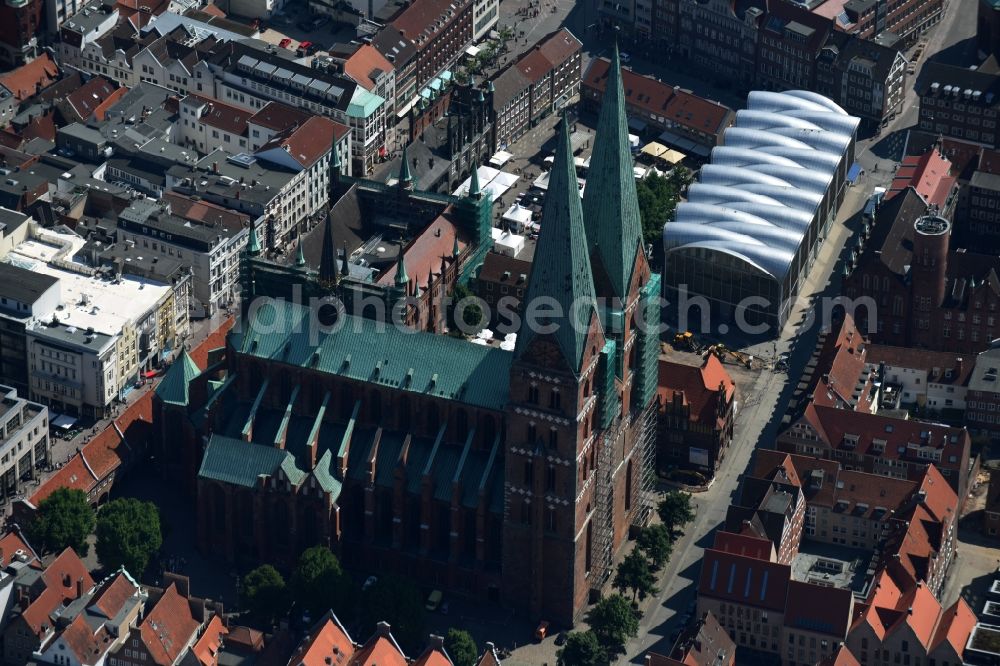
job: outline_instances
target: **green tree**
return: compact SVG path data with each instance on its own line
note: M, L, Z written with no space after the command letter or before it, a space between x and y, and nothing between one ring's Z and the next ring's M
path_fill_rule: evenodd
M88 502L86 494L81 490L65 488L58 488L40 503L36 514L28 529L28 535L33 546L43 552L59 552L68 547L73 548L82 558L89 554L89 545L86 540L95 527L95 514Z
M663 524L672 536L676 529L682 527L694 518L694 511L690 494L680 491L672 491L667 493L658 505L657 512Z
M637 613L633 608L631 602L620 594L614 594L600 600L587 614L587 621L600 643L607 649L614 652L618 652L629 638L637 635L639 626Z
M654 572L661 570L672 554L672 537L667 528L661 524L655 524L645 527L639 534L637 540L637 548L644 553L649 560L651 567Z
M586 631L582 632L569 632L565 645L557 652L558 666L606 666L609 660L607 652L602 645L593 631Z
M290 582L291 597L300 612L309 614L311 620L315 620L331 609L341 617L346 618L351 608L351 582L344 572L336 556L326 546L314 546L304 551L300 556Z
M468 331L478 330L483 324L483 312L480 299L465 285L457 284L452 294L452 304L449 323L453 333L460 335ZM462 319L459 323L457 309L461 303L462 309Z
M288 605L288 591L284 578L272 565L266 564L260 566L246 574L242 582L240 593L242 606L247 610L255 621L269 627L279 618L285 615Z
M613 584L616 589L622 592L632 590L633 600L642 599L656 592L655 578L646 558L640 550L635 549L625 557L618 566Z
M391 627L394 636L406 652L417 653L422 649L426 641L425 627L426 619L424 596L416 586L408 580L391 575L382 577L361 596L360 611L361 635L373 634L379 621L387 622Z
M475 666L479 656L478 648L472 636L466 631L454 628L448 630L444 642L445 649L452 660L455 666Z
M666 176L652 174L637 183L637 192L642 224L644 242L648 244L656 244L662 235L663 226L672 219L678 201L684 188L691 180L691 172L683 167L676 167Z
M105 568L114 570L123 567L137 578L143 574L151 558L162 546L162 535L159 512L155 504L132 498L119 498L103 506L97 514L96 527L96 548L98 557Z

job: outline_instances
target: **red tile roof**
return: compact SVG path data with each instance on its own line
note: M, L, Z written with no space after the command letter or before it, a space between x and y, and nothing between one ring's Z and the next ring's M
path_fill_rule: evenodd
M942 643L948 643L956 655L962 655L971 633L977 622L977 618L964 598L960 597L952 606L944 611L936 629L930 648L935 651Z
M94 582L82 561L70 547L61 553L46 567L41 575L46 588L22 612L23 619L37 637L44 633L43 627L51 628L53 626L52 617L57 608L80 596L80 591L88 591L94 586Z
M56 138L55 111L50 111L34 117L19 131L19 138L23 141L29 141L35 138L40 138L54 142Z
M71 108L81 122L89 121L101 105L110 100L112 104L124 95L127 89L101 77L95 77L76 90L71 93L64 98L65 103Z
M76 658L76 661L82 664L95 664L101 659L101 655L111 647L114 638L103 624L95 631L89 626L85 614L80 613L73 619L71 623L62 630L60 637Z
M700 595L770 610L781 611L785 606L788 585L791 579L791 571L788 565L775 563L713 549L705 549L703 558L698 590Z
M81 455L77 454L54 475L45 482L39 488L29 499L30 503L36 507L57 489L62 487L81 490L87 493L96 485L97 480L93 474L87 467Z
M719 103L699 97L689 91L674 87L653 78L636 74L629 69L622 68L622 80L626 98L626 105L640 109L646 114L666 118L686 128L712 136L717 135L731 123L734 115L731 109ZM602 57L592 60L581 84L603 94L611 63Z
M714 541L713 548L720 551L737 554L748 557L772 562L774 551L774 545L770 540L742 534L737 534L720 530L716 532Z
M59 69L52 57L47 52L43 52L38 58L16 69L0 75L0 83L11 90L16 100L22 102L51 85L58 79Z
M553 70L553 65L540 50L536 48L523 56L517 61L516 66L524 77L534 84L538 83Z
M412 666L454 666L451 660L441 647L433 646L428 646L422 654L412 662Z
M448 208L420 233L404 250L404 262L407 274L410 280L422 288L426 287L430 272L439 273L443 257L452 258L455 240L457 234L460 252L464 252L469 243L460 227L452 218L452 210ZM396 272L396 264L382 272L377 281L380 284L394 284Z
M729 666L735 663L736 646L732 639L710 611L682 631L675 643L669 657L651 654L646 662L648 666L660 665L665 666Z
M200 343L190 351L189 355L199 368L203 370L207 368L208 362L208 355L210 351L225 347L226 337L235 324L236 320L235 316L231 316L223 321Z
M37 555L27 542L18 531L14 530L8 532L0 538L0 567L5 567L11 563L16 552L22 551L27 555L29 563L33 561L37 560Z
M233 135L242 136L246 134L248 121L254 114L248 111L210 98L195 94L189 94L182 102L189 106L204 107L198 120L207 126L216 128Z
M690 409L690 421L709 427L721 427L719 408L720 399L731 400L735 390L735 384L721 362L714 354L710 354L700 368L664 359L659 359L659 383L657 391L661 407L673 401L676 394Z
M340 138L349 131L348 127L321 116L311 116L300 125L292 129L281 132L259 148L258 153L278 148L285 150L303 169L307 169L317 162L322 156L331 150L335 140Z
M282 131L300 125L313 115L307 111L272 101L267 104L249 119L250 123L278 131Z
M188 645L200 624L192 615L188 600L177 591L176 584L172 583L166 590L153 608L146 616L139 627L139 631L142 641L154 662L160 666L171 666Z
M173 192L165 192L161 199L170 205L171 214L189 221L212 225L218 224L228 231L239 230L249 225L250 216L215 204L204 200L196 200L184 195Z
M886 195L887 201L911 185L928 205L934 204L943 211L948 197L956 182L956 178L950 174L952 163L939 152L937 148L933 148L920 156L905 156L897 171Z
M375 82L372 78L376 70L383 72L392 72L394 67L379 51L369 44L364 44L344 61L344 73L361 86L370 91L375 87Z
M310 633L298 647L289 662L289 666L329 666L328 660L336 664L345 664L351 659L355 652L355 646L347 631L341 624L335 614L331 611L313 627Z
M202 635L192 648L192 652L201 666L217 666L218 662L218 653L224 638L229 632L218 615L214 615Z
M883 362L887 367L904 368L925 371L929 374L928 381L940 384L959 386L966 386L975 366L975 358L953 352L875 344L866 345L868 363L875 365Z
M562 28L539 42L537 48L554 67L558 67L582 49L582 43L569 29Z
M862 666L851 652L846 645L841 645L837 652L819 663L818 666Z
M825 586L792 580L788 584L788 590L784 613L784 622L785 626L807 630L834 636L845 637L851 624L854 596L850 589Z
M92 610L99 613L109 619L113 618L139 590L135 583L123 572L119 571L110 579L102 582L100 586L95 590L88 607Z
M409 666L406 657L392 636L384 636L376 634L363 646L356 652L352 661L352 666Z

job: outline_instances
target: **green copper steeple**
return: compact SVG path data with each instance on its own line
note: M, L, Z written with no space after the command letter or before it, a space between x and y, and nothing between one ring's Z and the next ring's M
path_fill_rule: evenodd
M334 235L333 233L331 216L327 215L323 235L319 271L319 281L322 285L330 287L337 285L337 267Z
M534 262L524 304L557 302L562 314L545 323L556 325L556 330L552 334L573 372L579 371L587 338L589 324L596 308L595 291L589 256L577 179L571 147L569 126L564 114L559 134L555 157L542 212L542 223L535 256L545 260ZM539 333L530 329L526 320L518 335L516 353L520 357Z
M600 111L583 205L583 212L587 236L593 256L597 257L606 274L614 293L610 295L626 298L634 265L642 240L642 229L629 141L619 54L616 45L610 65L603 103Z
M187 406L189 400L189 383L202 372L188 353L186 349L182 347L181 352L171 365L161 381L155 389L155 393L162 402L170 404Z
M398 185L405 187L412 187L412 183L413 179L411 173L407 153L407 148L405 144L402 150L400 167L398 174Z
M457 258L460 253L460 248L457 233L456 233L453 245L452 253L452 257Z
M256 227L251 221L247 245L247 251L250 256L259 256L262 250L261 245L256 231Z
M472 167L471 180L468 195L473 198L478 198L482 195L478 174L478 162L474 160Z
M296 266L301 268L306 265L306 261L304 255L304 251L301 234L300 232L298 235L297 243Z
M409 280L406 270L404 258L401 253L397 263L397 270L395 276L395 285L398 287L404 287L408 284Z

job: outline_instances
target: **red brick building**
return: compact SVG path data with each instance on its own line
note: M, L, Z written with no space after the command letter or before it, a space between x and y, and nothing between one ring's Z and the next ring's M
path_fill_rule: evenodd
M844 293L850 299L871 298L854 309L854 317L873 342L905 347L920 347L973 355L986 349L991 341L1000 336L1000 271L1000 258L951 246L952 227L950 221L929 214L927 202L913 187L908 187L883 204L873 225L862 234L844 280Z
M645 662L646 666L736 666L736 645L718 622L712 613L708 612L681 632L668 656L652 653L647 653Z
M416 49L416 58L414 70L414 86L417 92L441 71L450 67L470 43L473 36L473 0L416 0L390 22L404 39L412 43ZM404 90L409 85L404 83Z
M671 465L690 466L712 476L723 460L733 435L736 391L734 382L716 355L710 353L700 368L663 359L659 360L657 467L662 470Z
M0 5L0 65L5 69L13 68L30 61L39 55L38 36L43 33L42 18L44 3L40 0L8 0Z
M526 290L526 298L555 299L564 312L553 332L522 327L513 352L425 331L403 330L370 316L337 315L340 325L313 338L304 326L307 309L286 299L268 299L295 285L334 294L313 276L283 272L268 292L266 262L251 251L243 258L247 323L227 340L224 359L201 373L188 362L176 362L158 388L154 415L156 447L176 459L182 482L195 484L198 498L198 542L203 551L233 561L270 561L289 566L304 548L318 543L334 548L348 565L420 576L421 582L508 605L536 618L570 625L582 613L592 592L606 581L631 528L649 515L641 493L655 438L655 401L658 337L654 327L640 328L639 321L658 321L659 276L650 271L643 248L621 82L613 75L599 120L586 197L580 202L566 123L561 130L545 206L535 263ZM482 210L487 199L472 189L463 199L413 192L413 199ZM409 254L392 277L393 308L411 293ZM573 321L584 304L585 326ZM611 305L599 312L598 295Z
M179 591L177 582L171 582L158 599L149 601L151 608L138 625L129 628L129 638L107 658L109 666L139 666L153 664L157 666L174 666L198 638L198 631L205 619L204 603L197 619L193 614L192 603L197 604L195 600L189 599L186 584Z

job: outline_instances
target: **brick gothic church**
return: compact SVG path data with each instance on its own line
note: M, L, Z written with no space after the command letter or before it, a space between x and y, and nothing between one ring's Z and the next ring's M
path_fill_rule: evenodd
M600 118L585 199L579 196L566 122L562 123L553 167L527 300L549 297L567 314L550 320L554 333L521 331L513 352L435 333L435 327L422 324L407 332L371 319L341 313L333 329L311 335L307 308L269 293L297 280L308 293L336 288L329 266L318 275L267 267L253 242L245 258L245 292L257 298L204 373L184 354L171 366L155 397L156 457L166 475L182 480L197 497L200 548L241 565L267 560L288 568L303 549L318 542L334 549L347 566L374 572L420 573L420 583L494 599L536 617L567 624L577 620L591 593L605 581L630 526L648 515L641 486L654 444L658 341L655 325L648 332L636 323L659 321L660 277L651 273L644 254L617 54ZM419 295L401 259L386 298ZM455 206L489 210L477 188Z

